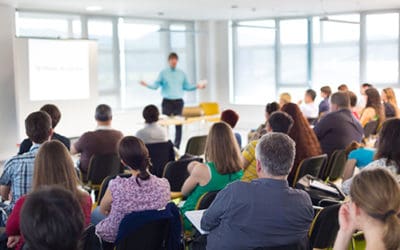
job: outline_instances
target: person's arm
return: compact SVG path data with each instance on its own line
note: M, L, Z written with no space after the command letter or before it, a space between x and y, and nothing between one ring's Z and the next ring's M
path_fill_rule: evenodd
M21 197L15 204L15 205L9 217L8 218L6 226L6 232L8 236L18 236L21 234L20 231L20 213L25 200L25 197Z
M338 232L334 246L333 250L347 250L349 245L352 238L352 236L355 231L355 223L352 218L350 214L350 211L349 204L343 204L340 209L339 212L339 222L340 228Z
M11 186L13 171L13 160L9 161L4 165L4 169L1 177L0 178L0 195L3 201L9 200L10 190L11 190Z
M188 196L204 178L205 174L204 172L207 171L207 166L201 163L197 162L194 161L189 164L188 167L189 176L184 183L182 187L181 192L184 196Z
M314 131L318 139L320 140L329 132L331 124L329 123L331 123L329 118L330 118L329 116L325 116L320 119L320 120L316 125L314 128Z
M243 166L242 166L244 170L251 164L251 162L255 160L255 149L254 142L250 142L245 148L242 153L242 158L241 156Z
M72 146L71 144L70 153L73 155L77 154L82 152L82 148L84 148L84 144L85 144L87 140L86 137L87 133L83 134Z
M221 220L221 216L225 213L225 211L229 210L229 206L231 198L231 191L230 186L229 186L224 189L220 191L217 195L215 199L207 210L205 211L201 220L201 228L206 231L210 231L219 226Z
M194 84L190 84L185 73L183 73L184 75L183 89L186 91L193 91L197 89L203 89L207 86L206 85L205 83L199 83L195 85Z
M112 199L112 195L110 189L108 188L105 193L101 201L100 206L100 212L105 215L107 216L110 213L111 209Z
M163 79L163 74L164 73L160 72L156 80L151 84L147 83L148 82L142 81L140 83L141 85L146 87L150 89L156 90L157 89L162 85Z

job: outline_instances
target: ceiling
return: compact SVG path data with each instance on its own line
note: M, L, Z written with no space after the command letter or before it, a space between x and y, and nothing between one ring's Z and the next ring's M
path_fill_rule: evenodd
M378 10L400 8L400 0L63 0L0 0L0 3L8 4L21 9L26 9L52 11L84 13L87 6L101 6L103 10L90 13L95 14L106 14L126 16L149 17L153 18L156 17L176 19L202 20L211 19L248 19L264 17L281 16L298 16L314 14L334 13L355 11Z

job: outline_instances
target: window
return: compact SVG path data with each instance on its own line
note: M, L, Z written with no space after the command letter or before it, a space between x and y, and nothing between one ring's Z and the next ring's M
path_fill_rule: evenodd
M366 41L367 46L366 51L366 81L376 84L389 84L398 83L399 77L399 13L388 13L386 14L371 14L366 16Z
M291 19L289 20L284 20L280 21L279 34L280 32L280 77L279 82L282 84L298 84L307 85L308 81L307 69L308 63L307 47L308 39L308 24L307 19Z
M121 48L123 55L121 62L122 73L123 77L122 86L123 93L122 100L122 108L128 108L139 107L148 104L149 100L157 100L156 103L161 101L159 92L142 87L138 83L142 80L149 82L156 80L160 71L167 66L167 56L171 51L175 51L179 57L179 62L178 67L182 69L187 75L190 81L194 82L194 46L193 29L192 24L176 24L170 25L166 22L158 21L154 22L129 19L121 19L119 23L119 32ZM196 95L187 94L185 98L187 103L192 103L196 101ZM170 46L174 43L174 47Z
M81 29L81 22L79 16L71 15L43 14L45 13L20 12L16 12L16 35L20 37L62 38L82 38Z
M312 75L313 88L318 90L324 85L334 85L347 84L352 89L358 89L358 85L360 80L359 73L359 50L360 28L360 15L355 14L351 15L338 15L323 17L313 17L313 28L312 32L313 36L313 77Z
M235 81L234 88L234 102L237 104L265 104L266 100L274 99L276 94L275 83L275 21L271 20L263 21L251 21L241 22L234 24L234 28L235 52L234 57L235 61L234 68L234 77Z

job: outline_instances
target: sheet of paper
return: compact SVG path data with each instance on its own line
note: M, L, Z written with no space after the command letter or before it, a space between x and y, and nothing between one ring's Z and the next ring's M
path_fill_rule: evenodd
M340 193L335 189L335 188L325 184L318 181L313 180L312 182L311 180L310 186L314 188L326 191L331 193L338 194Z
M192 211L187 211L185 214L186 216L195 228L203 235L210 233L201 229L201 220L203 216L203 215L206 210L196 210Z

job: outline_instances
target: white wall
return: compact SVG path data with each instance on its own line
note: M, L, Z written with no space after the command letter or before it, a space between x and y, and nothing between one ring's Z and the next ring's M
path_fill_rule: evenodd
M0 136L1 140L0 147L0 159L4 159L16 152L17 124L15 99L14 84L14 67L13 56L14 52L13 41L15 35L14 22L14 10L11 6L0 5Z

